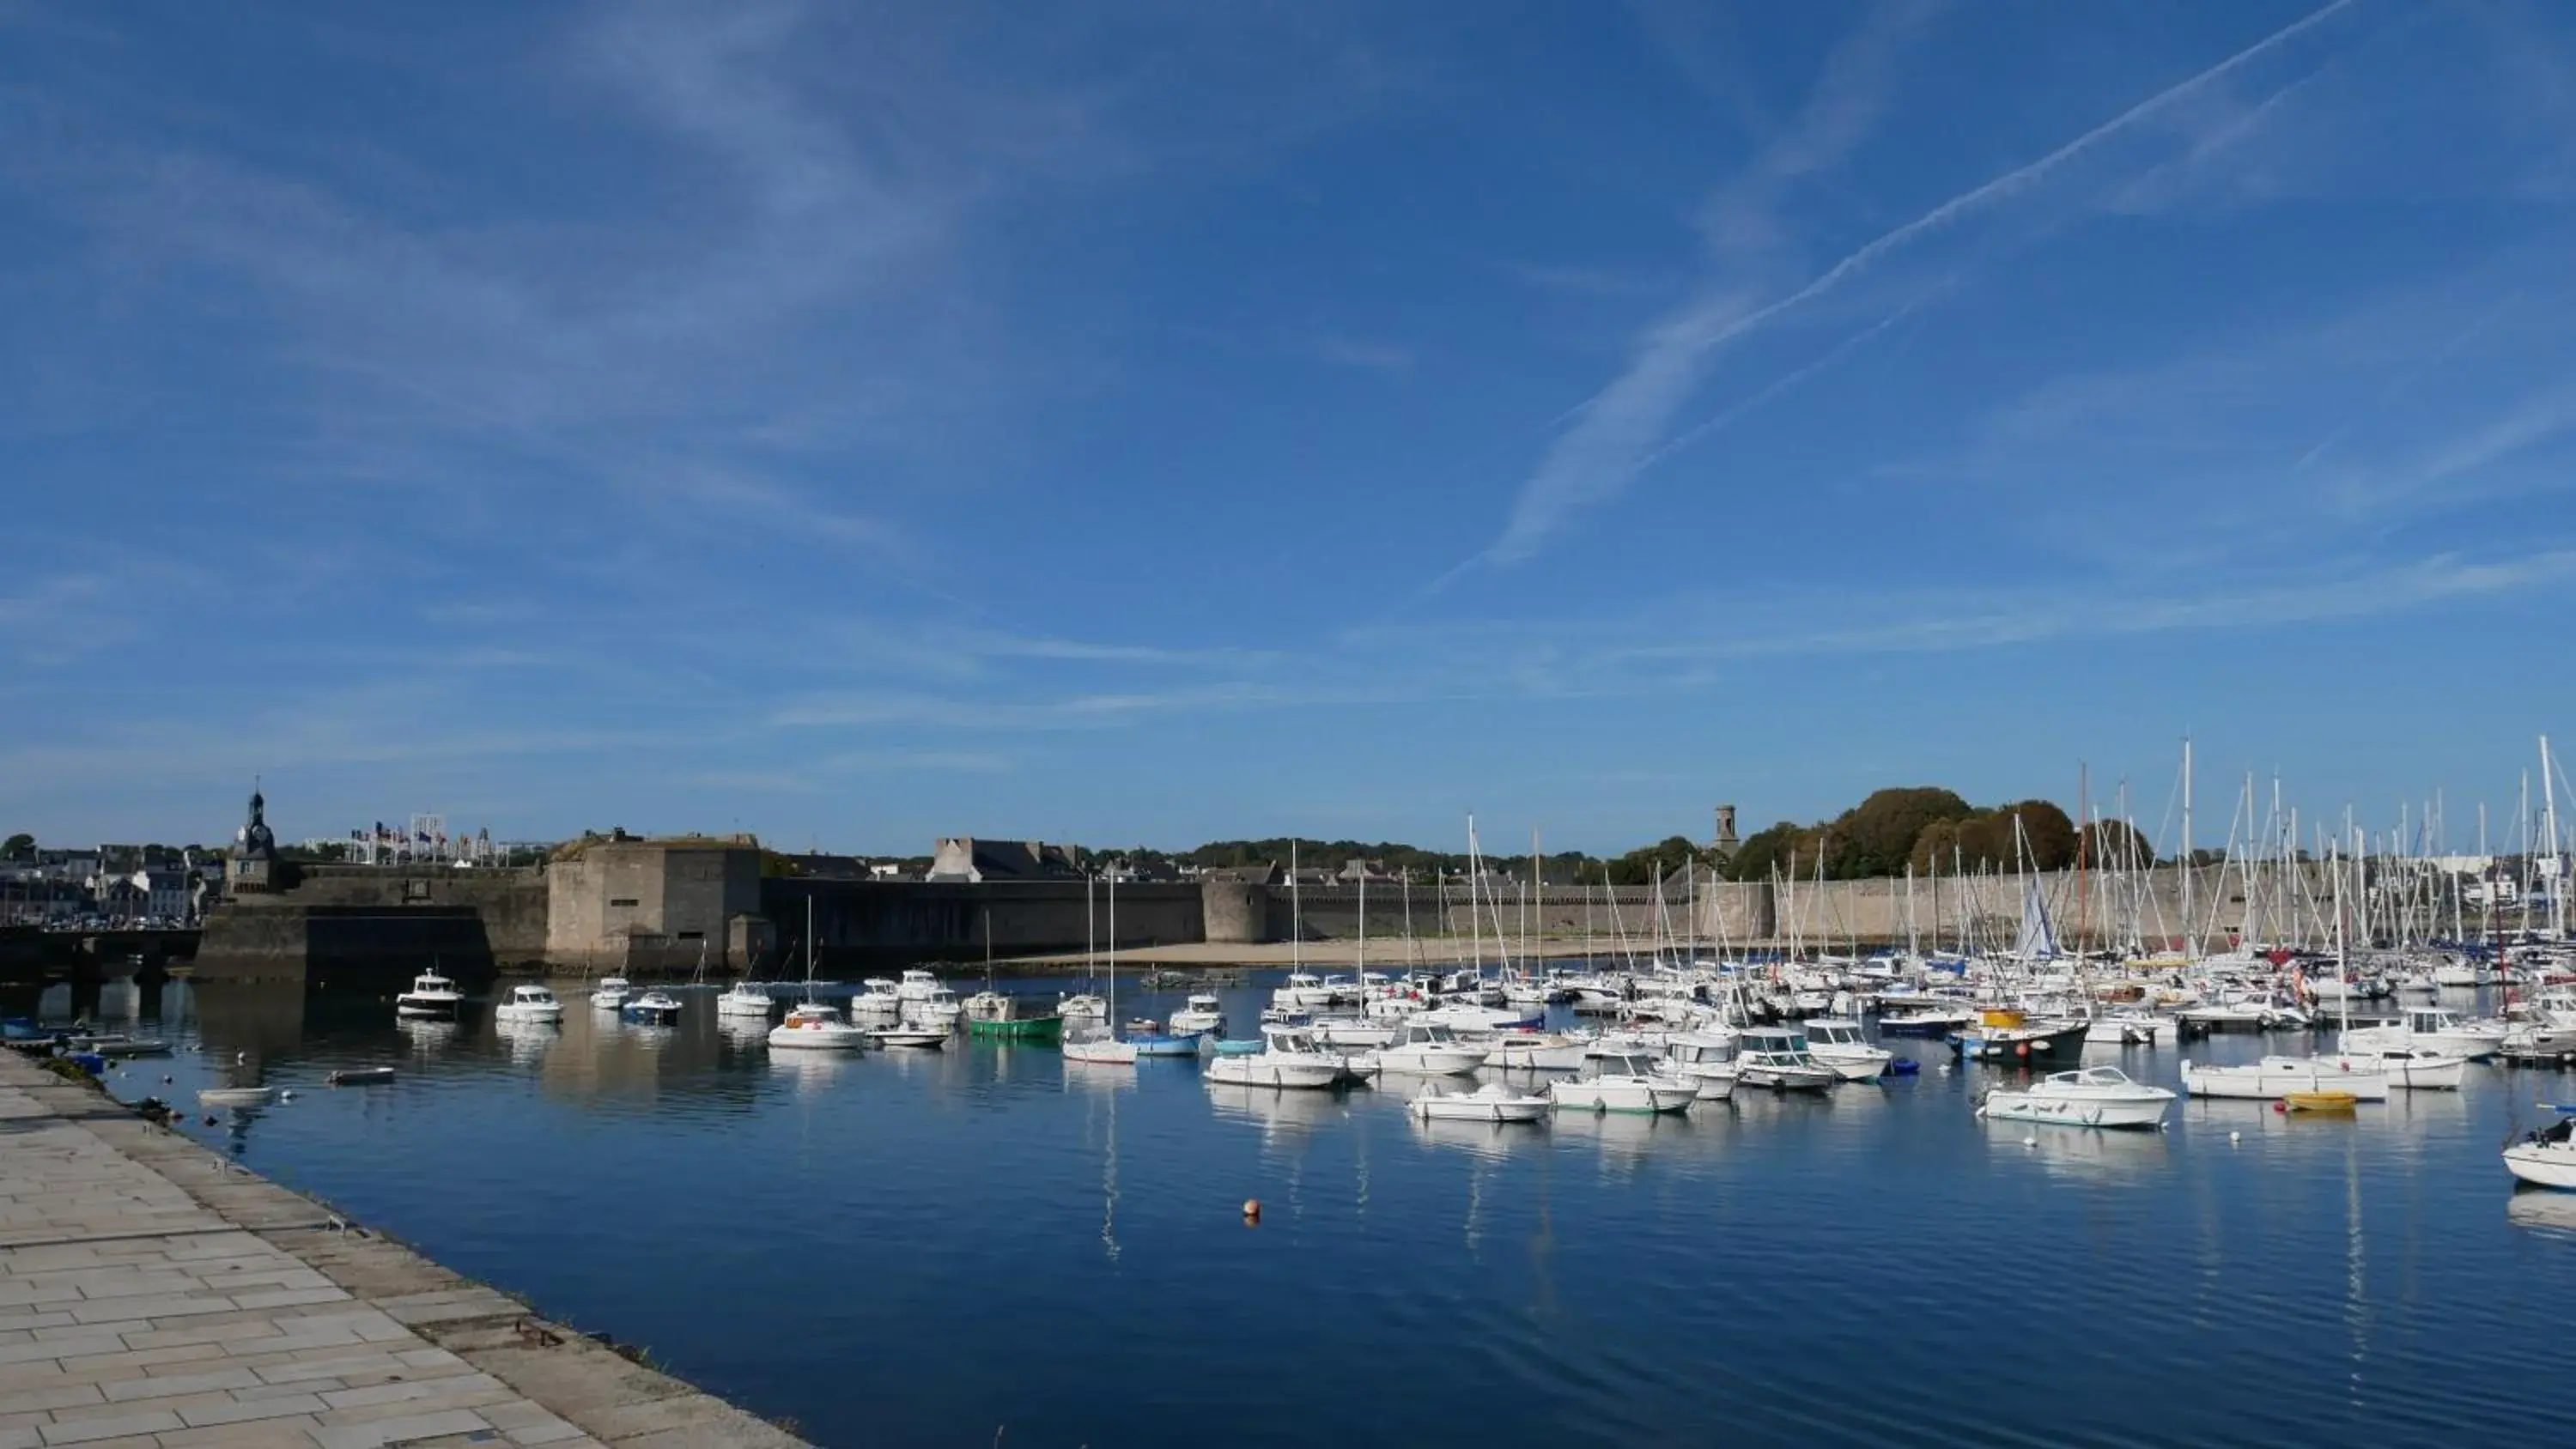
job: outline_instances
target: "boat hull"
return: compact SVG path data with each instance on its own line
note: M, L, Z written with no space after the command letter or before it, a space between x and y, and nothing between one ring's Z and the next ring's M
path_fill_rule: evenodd
M2186 1093L2194 1097L2247 1100L2282 1100L2293 1093L2348 1092L2363 1101L2385 1101L2389 1092L2389 1077L2381 1071L2341 1068L2326 1061L2270 1057L2252 1067L2197 1067L2186 1059L2180 1072Z
M1699 1096L1698 1084L1665 1085L1656 1083L1617 1082L1590 1080L1552 1083L1549 1096L1555 1109L1606 1113L1655 1114L1685 1111Z
M2563 1146L2522 1143L2504 1149L2502 1156L2507 1170L2520 1181L2540 1187L2576 1193L2576 1151L2570 1151Z
M1063 1019L1059 1015L1040 1018L1001 1020L972 1019L969 1024L970 1034L980 1038L1041 1043L1060 1041L1064 1025Z
M1219 1056L1208 1061L1206 1077L1211 1084L1282 1089L1316 1090L1333 1087L1345 1075L1342 1063L1331 1061L1282 1061L1272 1059L1279 1054L1261 1053L1242 1056Z
M1537 1122L1544 1118L1550 1107L1549 1099L1542 1097L1493 1098L1475 1094L1425 1096L1412 1103L1413 1115L1425 1121L1464 1121L1500 1124Z
M2160 1126L2173 1097L2170 1093L2124 1098L2092 1098L1999 1090L1989 1094L1979 1113L1989 1120L2024 1122L2115 1130L2152 1130Z

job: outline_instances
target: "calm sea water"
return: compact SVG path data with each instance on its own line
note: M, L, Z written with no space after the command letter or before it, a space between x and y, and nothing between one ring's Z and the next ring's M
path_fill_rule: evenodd
M111 1079L121 1097L192 1092L240 1070L299 1091L291 1104L190 1131L564 1320L642 1345L677 1373L831 1445L1707 1444L2456 1444L2531 1431L2576 1293L2576 1195L2515 1193L2495 1151L2536 1100L2576 1095L2570 1076L2474 1067L2466 1092L2405 1094L2346 1120L2285 1118L2250 1103L2179 1103L2164 1134L2115 1135L1974 1121L1972 1095L2002 1073L1942 1070L1939 1043L1895 1043L1928 1063L1921 1076L1811 1099L1751 1094L1674 1119L1562 1117L1541 1128L1414 1123L1400 1087L1322 1095L1209 1088L1192 1061L1145 1061L1130 1073L1068 1066L1050 1049L959 1042L944 1052L771 1059L757 1031L721 1027L704 992L673 1030L617 1025L576 1004L561 1031L393 1024L384 1004L323 1005L175 986L141 1009L147 1027L204 1048ZM391 1087L329 1090L326 1070L386 1062L403 1073ZM2095 1053L2172 1086L2177 1051ZM1235 1030L1247 1033L1273 977L1224 993ZM2193 1045L2219 1061L2260 1052L2247 1037Z

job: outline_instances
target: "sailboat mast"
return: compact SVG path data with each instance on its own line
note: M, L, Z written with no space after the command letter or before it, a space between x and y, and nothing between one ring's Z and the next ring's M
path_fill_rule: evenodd
M2193 832L2193 746L2188 734L2183 742L2182 821L2181 856L2183 868L2181 887L2181 910L2184 933L2184 954L2187 962L2197 958L2198 928L2194 906L2196 862Z

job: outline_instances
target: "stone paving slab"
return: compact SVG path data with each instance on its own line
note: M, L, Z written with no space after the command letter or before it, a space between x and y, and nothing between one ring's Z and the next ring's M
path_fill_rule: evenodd
M794 1449L803 1441L567 1328L538 1319L523 1303L436 1265L178 1134L142 1121L96 1092L0 1051L0 1449L288 1445L324 1449L448 1446L747 1446Z

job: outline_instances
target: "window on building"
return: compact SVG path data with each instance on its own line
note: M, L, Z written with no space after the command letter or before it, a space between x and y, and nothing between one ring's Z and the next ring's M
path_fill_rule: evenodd
M613 908L618 907L637 907L640 901L636 898L609 898L608 905Z
M677 939L684 942L693 941L700 941L704 939L704 933L700 931L684 931L678 933Z

